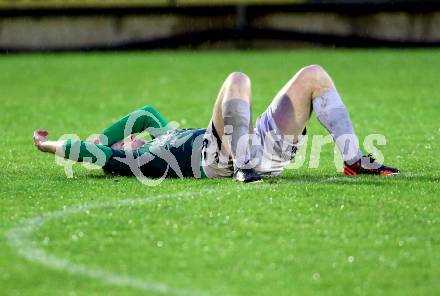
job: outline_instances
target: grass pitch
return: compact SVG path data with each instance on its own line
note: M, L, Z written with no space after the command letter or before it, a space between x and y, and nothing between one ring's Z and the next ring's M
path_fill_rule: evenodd
M179 52L105 54L21 55L0 57L1 154L0 227L0 286L2 295L120 295L214 295L219 296L348 294L433 295L440 290L439 168L440 102L437 91L440 63L440 51L357 51L306 50L302 51L193 53ZM158 108L167 119L176 121L185 127L204 127L208 123L214 99L223 79L231 71L244 71L253 79L254 116L262 112L281 86L301 67L312 63L322 64L333 77L349 109L359 137L378 132L386 136L387 145L382 148L386 162L401 169L402 175L395 178L360 177L344 179L334 169L332 144L323 148L319 169L308 169L309 157L301 169L288 171L281 177L253 187L235 183L230 180L166 180L158 187L144 187L134 178L107 178L99 170L91 171L76 164L73 179L67 179L61 166L55 165L53 156L40 154L31 143L32 130L46 127L54 138L67 133L75 133L84 138L100 131L115 119L140 106L150 104ZM308 127L309 134L326 134L314 118Z

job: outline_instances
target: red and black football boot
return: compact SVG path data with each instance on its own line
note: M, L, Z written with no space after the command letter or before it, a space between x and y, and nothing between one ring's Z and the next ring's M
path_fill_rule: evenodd
M399 169L386 166L377 162L370 153L368 156L364 156L358 161L351 165L344 163L344 176L354 176L363 174L386 176L398 175L400 173Z

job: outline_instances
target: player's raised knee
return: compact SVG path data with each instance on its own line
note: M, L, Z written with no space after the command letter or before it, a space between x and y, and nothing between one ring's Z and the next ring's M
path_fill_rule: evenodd
M314 65L309 65L305 67L304 67L300 70L300 74L304 76L306 76L311 79L315 79L319 78L323 76L327 76L327 74L323 67L319 65L313 64Z
M328 73L324 70L324 68L319 65L310 65L303 68L296 74L300 76L300 80L305 82L309 85L315 89L319 89L323 88L325 89L333 87L333 83L331 78Z
M228 79L231 84L247 86L250 85L250 79L245 73L241 72L231 72L233 73L229 74Z

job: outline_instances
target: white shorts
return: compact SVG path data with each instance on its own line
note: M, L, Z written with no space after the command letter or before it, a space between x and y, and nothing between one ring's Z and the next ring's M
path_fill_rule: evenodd
M272 110L269 106L256 121L254 132L254 136L251 140L252 144L251 148L252 166L260 175L275 176L279 175L295 156L297 150L303 141L301 135L297 144L293 144L291 139L288 139L278 128L272 115ZM227 155L222 147L220 138L211 121L204 136L202 152L202 167L207 177L210 178L231 177L234 171L233 164L231 157Z

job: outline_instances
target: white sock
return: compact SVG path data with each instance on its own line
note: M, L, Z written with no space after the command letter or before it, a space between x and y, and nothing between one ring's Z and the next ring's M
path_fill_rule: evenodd
M225 102L222 107L222 114L224 121L224 133L230 140L231 147L234 164L237 168L245 168L250 161L249 140L250 109L249 103L240 99L230 99Z
M332 89L321 96L317 97L313 100L313 109L322 125L327 129L332 136L337 146L340 151L345 162L350 165L361 159L362 154L359 148L359 142L357 137L355 134L348 112L339 95L336 89Z

